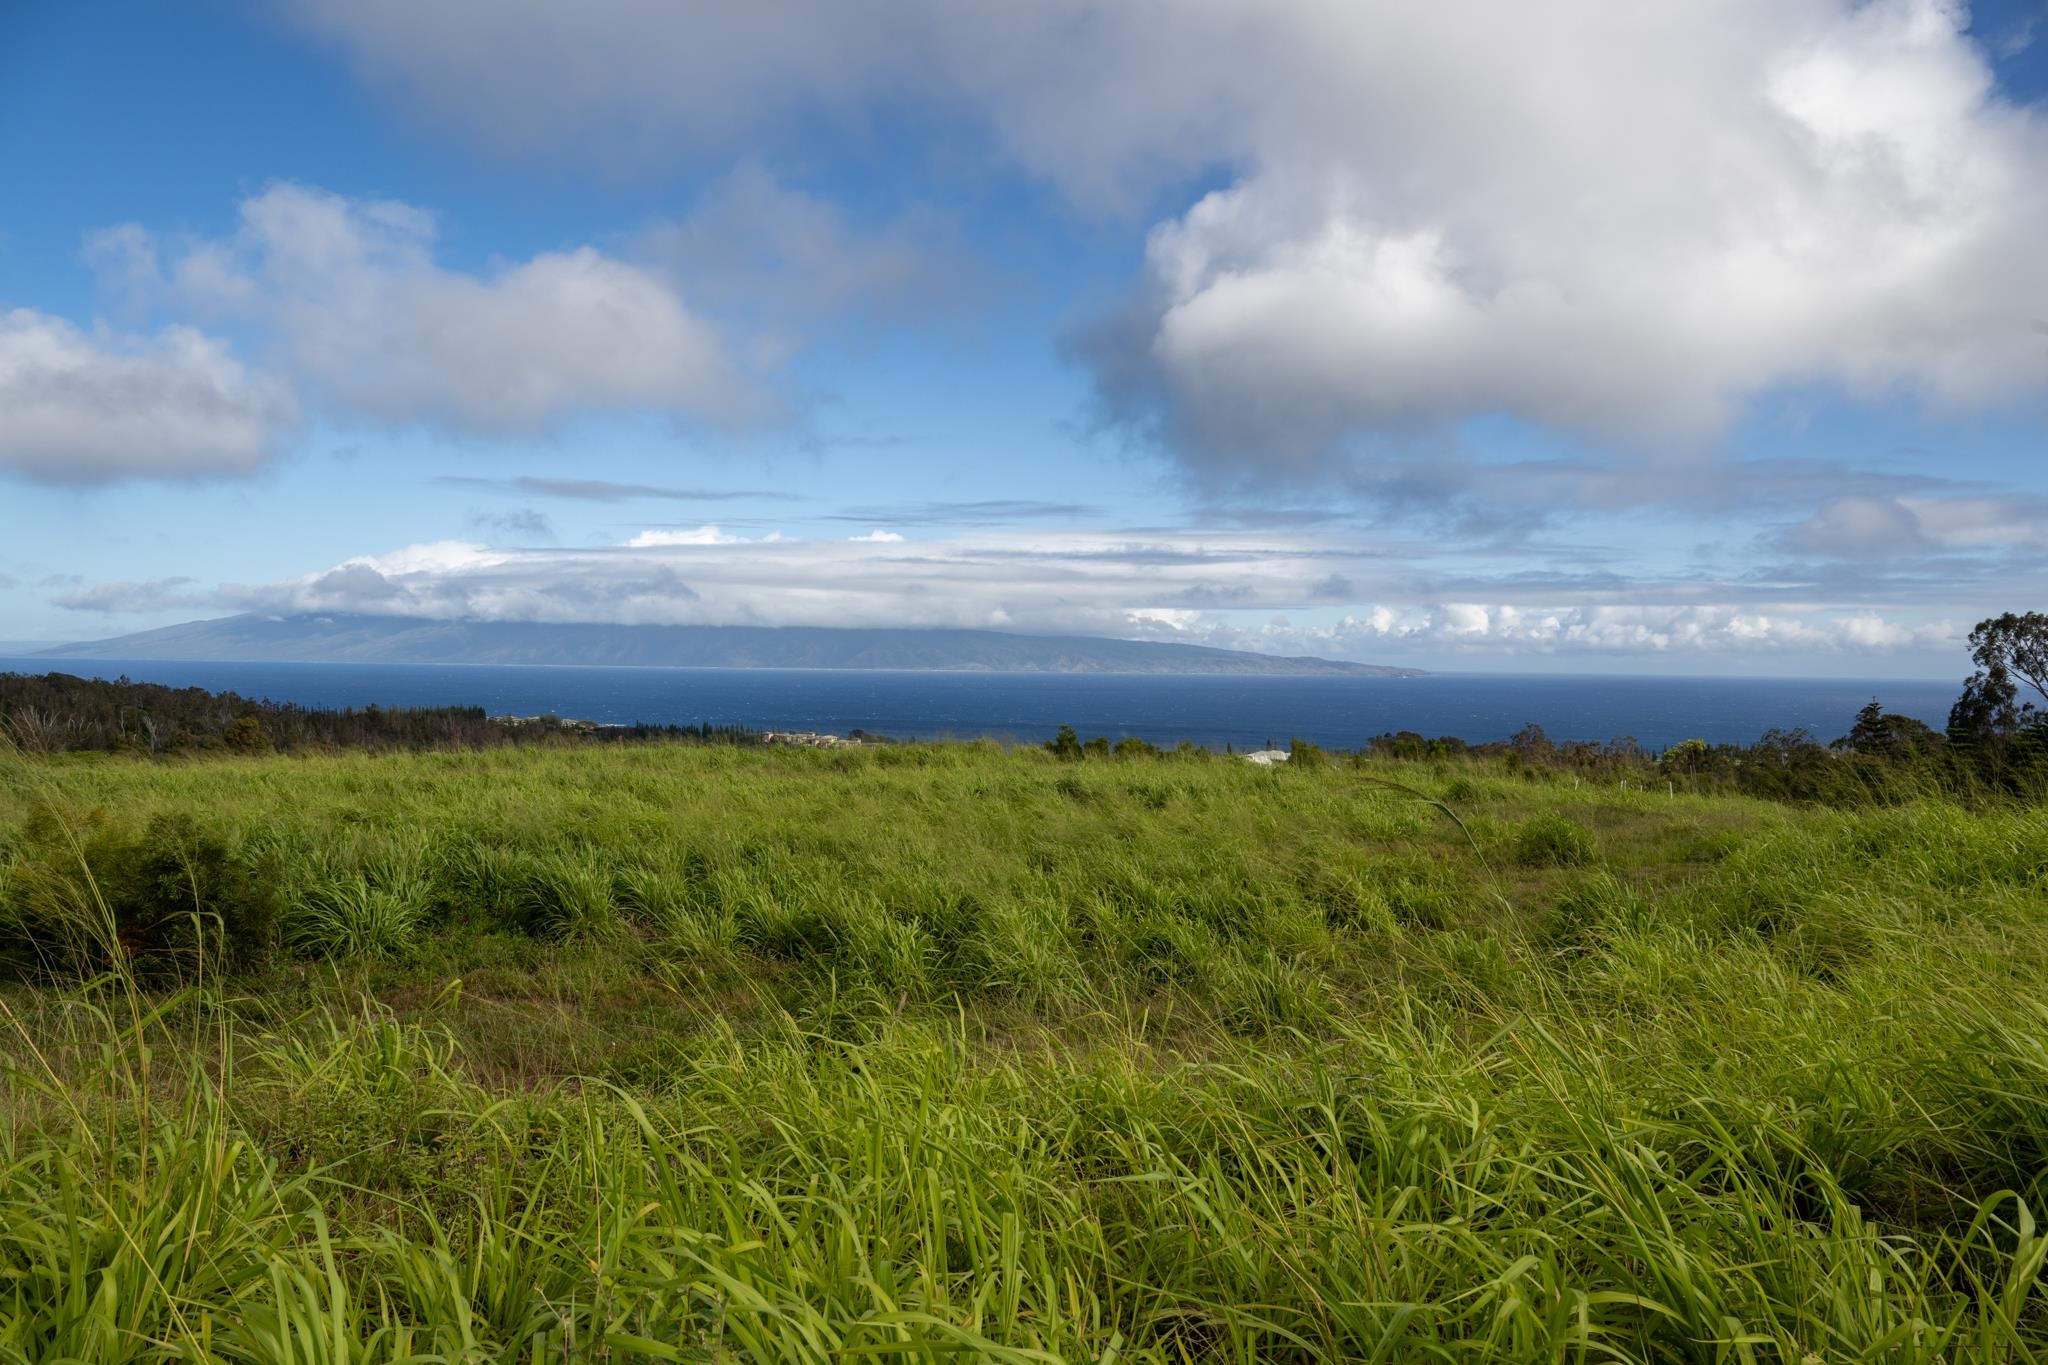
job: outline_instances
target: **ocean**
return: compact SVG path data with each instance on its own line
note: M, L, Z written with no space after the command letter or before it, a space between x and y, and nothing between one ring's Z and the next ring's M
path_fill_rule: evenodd
M1825 742L1847 732L1857 710L1871 699L1940 728L1961 682L1448 673L1416 678L894 672L603 667L0 659L0 672L62 672L205 688L317 707L480 705L493 714L551 714L603 723L709 724L842 733L856 728L901 739L991 737L1035 743L1069 723L1085 738L1135 736L1165 746L1185 740L1214 748L1284 746L1296 735L1331 748L1356 748L1382 732L1405 730L1478 742L1505 739L1527 723L1540 724L1553 739L1603 741L1626 736L1659 750L1689 737L1747 745L1769 728L1805 728Z

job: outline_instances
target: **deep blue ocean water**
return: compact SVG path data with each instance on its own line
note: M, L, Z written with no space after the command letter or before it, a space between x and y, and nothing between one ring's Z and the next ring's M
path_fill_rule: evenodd
M1857 709L1875 696L1887 707L1941 727L1960 684L1930 681L1698 678L1591 675L1439 674L1417 679L1190 675L1025 674L593 667L0 659L0 672L65 672L225 690L315 707L481 705L493 714L552 714L604 723L738 724L756 728L845 732L856 728L900 738L988 736L1026 741L1048 738L1065 722L1083 735L1136 736L1161 744L1256 747L1300 736L1328 747L1357 748L1378 733L1403 729L1477 742L1502 739L1532 721L1557 739L1607 740L1626 735L1657 749L1695 736L1713 743L1752 743L1769 727L1806 728L1824 742L1847 732Z

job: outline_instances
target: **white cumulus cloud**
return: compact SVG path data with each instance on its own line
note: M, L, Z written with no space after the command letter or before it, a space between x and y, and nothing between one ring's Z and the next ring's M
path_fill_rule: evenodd
M1629 455L1706 450L1756 396L1785 385L1824 382L1866 396L1903 391L1944 408L1993 404L2048 388L2035 320L2048 310L2048 261L2032 244L2048 208L2048 120L2001 100L1955 9L1932 0L1875 0L1868 4L1577 5L1430 6L1441 19L1393 23L1373 4L1318 11L1328 55L1314 64L1350 72L1350 94L1327 85L1251 159L1246 175L1153 231L1129 313L1084 344L1111 415L1152 428L1208 472L1315 472L1360 437L1497 412L1588 437Z
M280 183L242 203L240 229L228 239L165 244L133 224L95 235L89 251L112 282L156 301L253 324L269 337L293 372L342 410L390 423L421 422L482 433L534 433L587 411L656 410L684 419L740 426L766 416L770 402L731 357L716 327L691 309L665 273L585 246L536 255L473 274L438 262L433 216L405 203L350 198L299 185Z
M273 455L298 416L290 390L239 362L224 342L188 327L168 327L152 336L88 330L32 309L0 312L0 469L43 482L93 484L128 478L184 479L249 473Z
M626 543L631 548L649 548L671 546L736 544L742 541L741 537L723 532L717 524L707 524L699 527L688 529L652 529L639 532Z

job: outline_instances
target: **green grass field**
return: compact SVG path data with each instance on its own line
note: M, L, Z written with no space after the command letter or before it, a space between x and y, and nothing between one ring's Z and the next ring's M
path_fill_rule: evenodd
M0 947L14 964L4 991L5 1147L0 1152L0 1361L1022 1360L2029 1361L2048 1359L2048 1000L2048 809L1918 804L1838 811L1611 786L1469 762L1279 767L1192 756L1071 762L979 745L819 752L661 747L196 761L0 758Z

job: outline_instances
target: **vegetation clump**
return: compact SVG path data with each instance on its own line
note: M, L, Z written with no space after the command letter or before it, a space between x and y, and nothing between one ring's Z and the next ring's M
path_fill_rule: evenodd
M523 717L492 716L476 706L327 709L122 679L90 679L54 672L45 674L0 673L0 736L28 753L111 752L162 758L221 752L243 755L342 748L377 751L489 747L571 742L643 742L652 739L759 745L766 736L738 726L600 725L553 716Z
M1523 823L1516 835L1514 848L1517 861L1528 866L1559 867L1576 867L1592 861L1595 851L1592 837L1583 827L1562 815L1546 812Z

